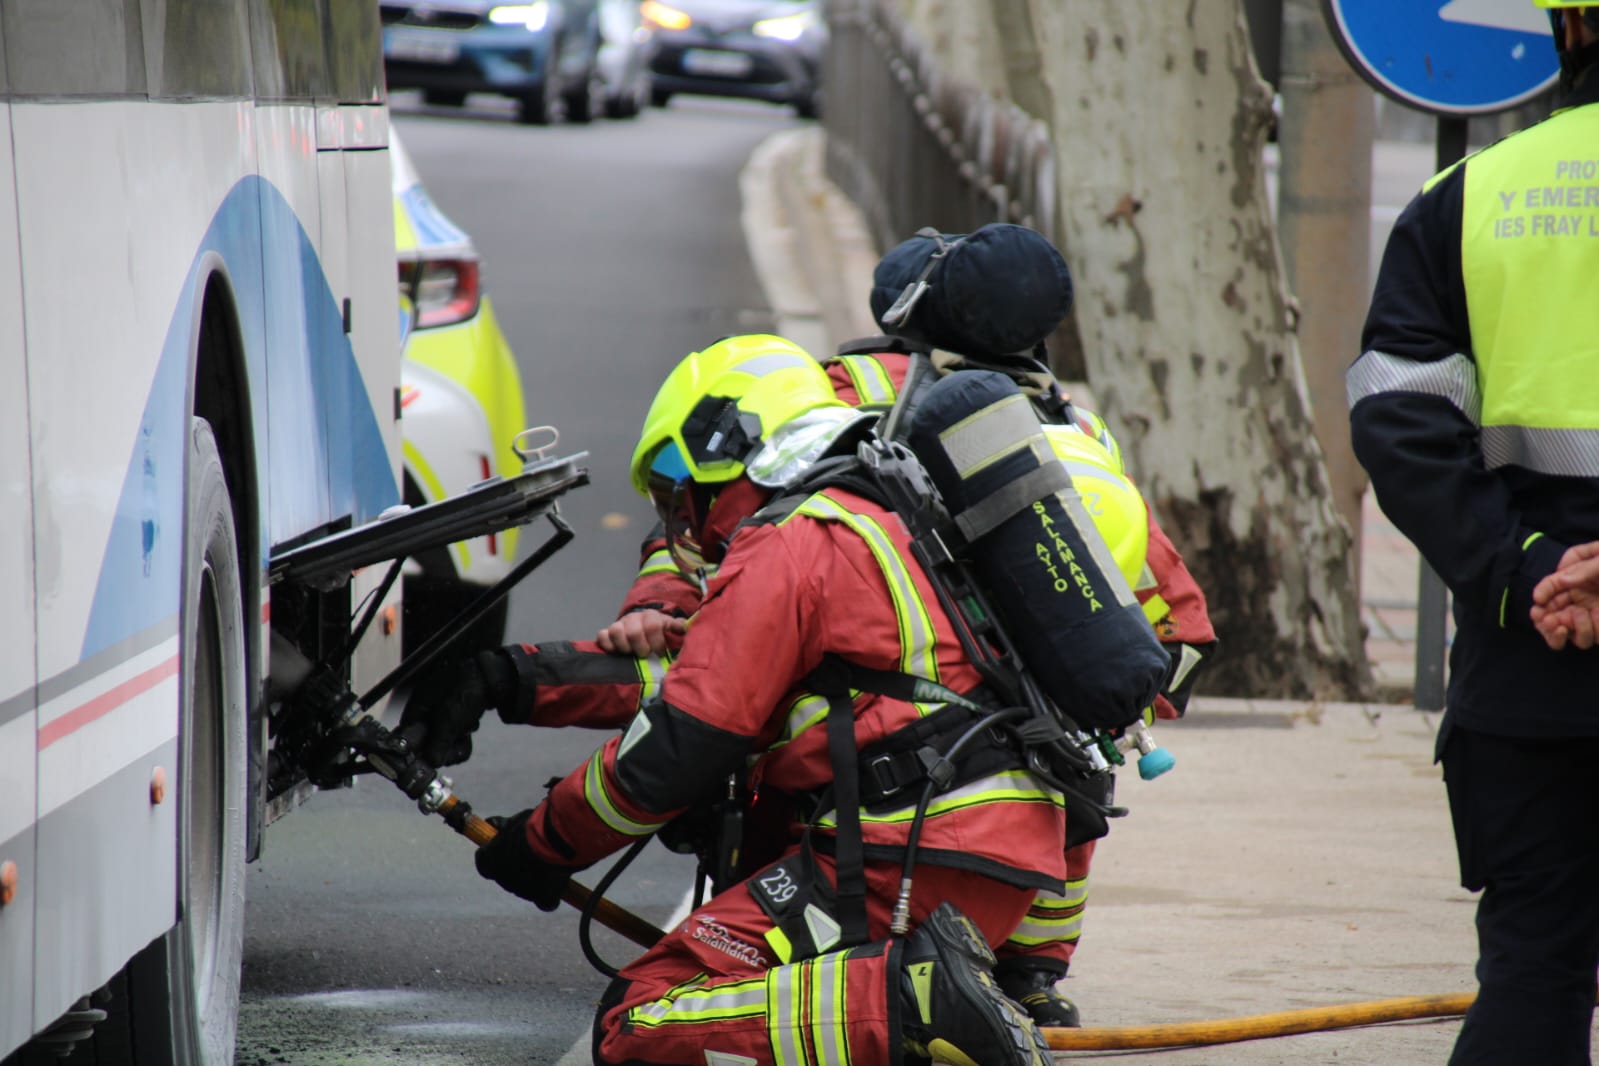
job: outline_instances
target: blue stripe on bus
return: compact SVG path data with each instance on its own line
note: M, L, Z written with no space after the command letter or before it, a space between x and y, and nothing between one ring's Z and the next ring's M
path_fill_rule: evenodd
M117 510L102 560L81 654L85 658L178 614L184 514L184 464L187 447L190 360L197 298L215 263L225 265L238 315L250 388L263 526L261 567L269 545L346 515L359 525L400 500L398 485L337 303L312 242L282 194L266 180L253 176L241 180L225 197L197 251L173 313L141 422L126 463ZM313 411L310 418L290 417L296 411Z

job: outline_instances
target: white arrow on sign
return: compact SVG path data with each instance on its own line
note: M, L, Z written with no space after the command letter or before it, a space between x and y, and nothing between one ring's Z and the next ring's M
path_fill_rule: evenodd
M1551 32L1550 22L1546 12L1533 6L1528 0L1456 0L1451 0L1437 12L1442 20L1524 33L1547 34Z

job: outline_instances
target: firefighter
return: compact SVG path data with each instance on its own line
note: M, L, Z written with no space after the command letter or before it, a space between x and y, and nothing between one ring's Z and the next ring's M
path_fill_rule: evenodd
M1051 243L1034 229L1008 224L990 224L964 236L924 230L890 250L877 265L869 299L875 320L888 334L846 342L824 364L838 396L850 405L891 418L897 403L907 415L903 388L915 354L925 354L938 375L974 368L1004 371L1029 394L1042 421L1079 430L1103 446L1124 475L1120 449L1102 417L1072 402L1041 358L1044 342L1071 310L1072 287L1067 264ZM1098 842L1089 840L1067 850L1068 874L1065 893L1041 892L1026 922L1000 951L1000 984L1045 1027L1080 1026L1079 1009L1059 989L1081 937L1091 861ZM1153 706L1153 716L1172 720L1184 714L1195 682L1217 643L1203 592L1149 509L1146 559L1130 580L1148 618L1173 658L1172 678ZM696 586L684 578L658 535L646 540L640 572L616 621L600 631L596 640L603 650L632 656L669 655L697 604ZM923 280L929 285L916 300L901 300Z
M911 824L907 810L860 768L861 748L896 759L904 743L946 746L976 720L971 710L872 695L830 700L829 663L915 674L966 695L981 684L924 572L910 560L908 536L892 511L837 487L768 508L774 487L870 428L871 420L838 401L819 363L787 340L759 335L727 338L689 356L669 375L652 404L632 461L632 484L653 502L681 571L715 568L672 668L657 685L620 656L576 657L570 645L484 652L473 685L456 685L431 704L412 696L401 727L442 752L466 738L488 705L509 721L532 721L545 697L567 680L607 688L588 666L612 664L615 723L627 718L643 692L658 691L591 759L555 784L539 805L508 820L476 857L480 873L545 910L555 909L570 876L717 795L730 775L747 770L751 789L784 793L804 818L777 859L700 907L619 975L599 1004L594 1055L598 1063L896 1063L920 1056L971 1066L1049 1063L1047 1043L1027 1013L996 987L990 945L1003 943L1021 923L1037 891L1063 887L1064 798L1026 769L1025 757L981 729L977 744L955 764L959 801L933 802L920 826L920 849L909 898L910 936L889 934ZM562 679L562 664L578 664L578 678Z
M1035 410L1045 423L1073 427L1102 444L1124 474L1120 449L1102 417L1071 401L1044 361L1044 342L1070 311L1073 295L1068 266L1047 238L1028 228L997 222L961 236L924 230L889 251L876 268L870 300L873 316L887 333L842 344L826 365L841 399L884 411L915 400L903 392L913 358L920 352L939 376L975 367L1005 372L1031 396ZM1064 895L1041 893L1026 923L1001 950L997 974L1005 991L1025 1004L1041 1026L1079 1026L1078 1008L1058 990L1081 938L1091 862L1098 842L1090 840L1067 850L1067 889ZM1146 558L1132 586L1174 662L1172 677L1152 708L1154 716L1172 720L1184 714L1195 682L1217 643L1202 591L1149 508ZM918 298L905 299L923 279L930 285Z
M1582 563L1577 546L1599 535L1599 223L1594 194L1599 152L1599 5L1534 0L1550 12L1561 65L1562 98L1549 118L1480 150L1428 181L1397 218L1382 258L1358 356L1346 375L1353 445L1383 510L1418 549L1452 592L1455 626L1446 708L1435 748L1443 768L1463 886L1481 894L1476 913L1479 991L1457 1037L1450 1063L1588 1064L1599 956L1599 790L1599 718L1592 698L1599 662L1593 650L1549 647L1533 620L1534 589L1550 575Z

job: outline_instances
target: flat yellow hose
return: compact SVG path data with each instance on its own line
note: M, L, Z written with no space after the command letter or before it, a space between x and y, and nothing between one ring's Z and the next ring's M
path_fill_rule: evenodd
M1224 1019L1139 1026L1087 1028L1047 1028L1043 1030L1052 1050L1121 1050L1213 1045L1410 1020L1464 1015L1475 998L1475 992L1446 995L1403 997Z

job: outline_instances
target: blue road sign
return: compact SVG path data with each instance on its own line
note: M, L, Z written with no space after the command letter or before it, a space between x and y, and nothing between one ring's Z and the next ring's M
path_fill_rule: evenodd
M1355 69L1378 90L1411 107L1441 115L1473 115L1507 110L1553 86L1559 70L1547 12L1527 0L1322 0L1331 33Z

